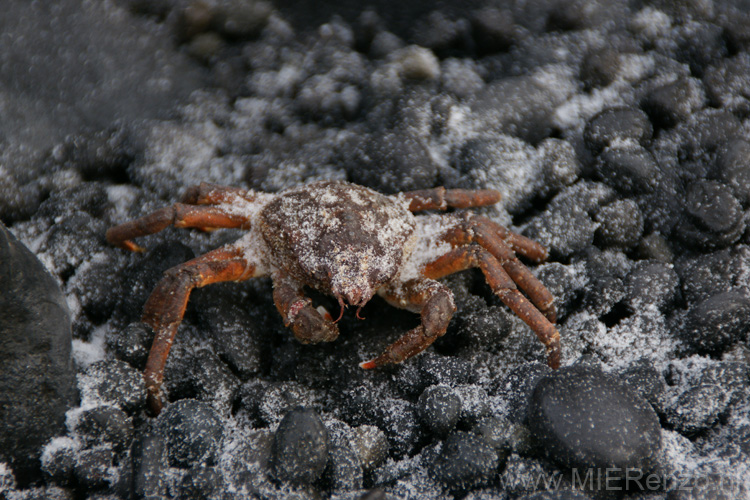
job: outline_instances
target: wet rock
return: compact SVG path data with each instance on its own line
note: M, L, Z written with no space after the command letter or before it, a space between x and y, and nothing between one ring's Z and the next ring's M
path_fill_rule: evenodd
M522 424L510 422L510 421L500 417L486 417L471 429L473 432L484 437L487 441L496 451L501 461L505 459L510 453L528 454L531 450L533 445L529 430Z
M234 372L244 379L255 374L261 369L263 358L264 333L259 326L259 318L243 304L245 297L240 288L231 284L223 284L219 287L214 287L209 290L196 290L191 296L191 300L195 308L200 312L202 323L211 331L213 345L219 357L231 367Z
M166 483L164 471L169 467L166 442L165 438L158 433L142 433L134 440L131 454L133 463L133 491L139 497L146 498L164 496L166 492Z
M647 115L639 109L619 107L603 110L589 120L584 131L584 138L587 148L595 154L599 153L615 141L631 140L642 145L646 144L651 139L653 128Z
M642 359L630 366L620 374L620 378L636 393L651 404L657 413L663 413L666 402L666 391L667 387L664 378L647 359Z
M222 486L222 478L220 472L214 467L199 466L189 469L182 478L179 485L179 498L189 500L194 499L196 500L208 498L216 491L220 491Z
M643 306L652 304L659 308L664 308L673 302L677 296L680 284L679 277L672 267L663 263L654 261L639 261L625 278L625 302L632 310L637 311Z
M652 192L656 187L659 176L658 166L651 153L641 146L629 144L609 146L599 155L595 164L595 170L604 183L625 195L644 194Z
M115 405L129 413L145 405L146 395L146 389L142 374L123 361L115 360L101 360L90 365L83 373L78 376L78 383L83 399L94 400L102 403Z
M513 370L502 380L498 384L494 392L508 401L509 411L508 417L511 422L516 423L521 423L526 421L528 409L529 401L535 387L542 378L549 375L552 371L547 365L538 362L534 363L526 363Z
M64 432L65 411L76 401L75 381L71 359L71 331L70 316L65 299L56 281L30 251L0 223L0 329L2 369L0 375L0 460L10 464L19 483L24 485L40 476L39 459L41 446L53 436Z
M382 133L355 143L351 143L345 153L347 170L351 181L386 193L427 188L435 185L437 178L437 166L431 158L426 145L423 140L407 130L399 130Z
M596 214L595 219L599 224L595 234L595 240L604 246L613 246L623 248L633 247L639 240L644 228L644 218L635 201L627 200L618 200L605 206Z
M649 92L642 103L642 107L648 114L652 122L658 126L664 128L672 127L678 123L687 120L692 113L704 106L705 98L702 87L698 81L692 78L683 77L665 85L656 88Z
M184 399L171 404L159 415L156 424L161 433L166 439L167 453L171 464L181 467L190 467L203 464L210 465L216 460L223 434L223 426L220 418L214 409L206 403L191 399Z
M738 118L728 111L707 108L692 115L689 120L677 128L683 141L682 149L680 153L681 157L689 160L703 157L707 154L715 152L723 143L740 135L742 125Z
M579 76L584 83L587 89L607 86L615 79L620 68L620 60L619 53L614 49L610 47L604 47L588 52L582 62L579 72Z
M106 486L111 478L109 472L110 467L113 465L114 453L112 449L108 447L98 447L81 451L77 456L74 466L74 473L77 480L86 488L93 490Z
M703 81L711 104L715 107L725 109L742 115L750 111L750 101L747 97L750 93L750 55L745 52L742 52L733 57L721 60L718 64L707 69L703 77Z
M675 54L676 59L689 65L692 73L701 75L706 67L725 56L727 52L726 41L720 26L707 22L685 23L680 30L680 35L677 42L679 49Z
M74 467L80 446L72 439L68 437L59 437L51 440L45 447L41 458L42 466L42 470L45 474L45 478L61 486L69 486L72 484ZM0 491L2 491L2 484L0 484Z
M750 300L741 292L734 290L717 294L699 303L690 309L681 336L693 349L700 353L717 354L721 353L734 343L747 337L750 326L746 320L750 314Z
M673 401L667 405L665 416L667 423L682 434L691 435L712 427L718 420L719 416L726 408L728 399L725 391L715 384L702 384L690 388L681 394Z
M328 434L319 416L314 411L300 407L289 412L281 421L274 437L272 452L271 465L274 476L279 480L297 484L309 484L321 477L327 463L329 452Z
M352 446L358 456L360 464L365 472L370 472L380 465L387 455L388 449L388 443L386 434L375 426L367 425L362 425L353 429Z
M461 424L470 426L475 424L490 413L489 396L483 388L477 385L471 385L467 384L454 387L460 399L461 407L460 420Z
M472 32L478 51L485 53L491 53L501 51L507 49L510 45L519 35L519 31L515 25L513 15L511 11L488 5L472 12L470 18Z
M363 480L363 470L356 452L351 448L347 446L338 446L331 449L329 453L328 463L326 473L331 485L334 490L358 490L362 488Z
M584 365L576 365L562 368L540 380L533 392L529 405L528 424L532 433L551 459L565 467L585 469L589 467L602 468L612 467L649 469L653 466L661 441L661 430L658 419L650 405L623 383L605 374L599 369Z
M460 397L456 391L448 386L441 385L429 386L420 396L418 403L418 409L420 417L424 425L433 433L439 435L444 435L454 429L461 415L462 406Z
M685 211L687 218L680 223L676 229L679 237L688 244L699 249L708 250L724 247L737 241L745 230L744 213L738 201L726 186L714 181L699 181L693 183L688 187L685 200Z
M239 380L225 363L213 352L209 350L195 350L187 348L183 345L172 349L165 368L164 387L171 400L190 398L194 397L203 401L209 401L218 408L224 410L228 409L240 384Z
M552 127L552 116L554 108L564 100L572 89L567 86L568 82L562 76L554 87L544 85L542 77L538 79L531 76L520 76L501 79L488 84L476 94L470 106L486 129L513 135L531 143L538 142L549 135Z
M453 160L456 170L462 174L462 184L458 187L471 188L496 188L502 195L500 204L512 213L518 211L527 206L534 190L541 184L543 172L535 150L523 140L505 135L482 137L466 141L456 153Z
M132 420L128 417L126 413L118 408L109 406L102 406L86 410L84 410L78 418L74 429L83 439L86 446L90 447L107 443L112 447L115 452L121 452L130 446L134 432Z
M449 436L443 444L437 457L428 465L431 474L436 480L446 483L450 488L461 489L481 484L489 480L495 473L499 465L499 458L495 451L483 437L474 434L463 432L455 432Z
M723 144L720 149L717 158L716 167L717 171L716 178L729 188L738 201L744 205L750 204L750 141L740 138L729 141Z
M319 407L319 399L320 395L314 390L304 385L294 382L281 382L272 384L265 388L259 401L258 410L261 420L271 425L276 424L281 421L284 416L296 408L301 406L309 409Z
M682 293L687 303L696 303L707 299L714 295L742 287L744 282L742 276L743 263L749 258L750 251L747 247L728 248L700 255L685 256L675 262L675 268L682 283Z
M146 361L150 350L150 346L153 341L154 334L152 329L144 323L140 322L129 323L122 331L117 331L107 337L107 346L117 359L124 361L134 367L141 369L145 368Z

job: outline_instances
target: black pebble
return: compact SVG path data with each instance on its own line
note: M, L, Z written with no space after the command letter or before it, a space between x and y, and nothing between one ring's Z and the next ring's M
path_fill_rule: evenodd
M689 436L712 427L718 420L719 416L725 409L728 401L725 392L716 384L701 384L690 388L681 394L666 410L666 422L679 432Z
M595 241L604 246L627 248L634 246L639 240L644 228L644 221L642 213L635 202L631 200L625 199L616 201L604 206L596 215L594 220L600 224L595 233Z
M89 489L96 489L101 488L107 485L109 477L109 468L112 466L114 455L113 449L106 447L100 447L81 451L78 455L74 467L75 478L85 487Z
M633 108L618 107L603 110L590 119L584 130L584 140L587 147L593 154L598 154L615 140L631 139L643 145L649 142L653 132L653 128L647 115L639 109Z
M140 435L134 440L131 453L133 465L133 490L138 498L157 498L165 495L166 481L164 472L169 467L166 440L162 434L147 432Z
M440 452L428 466L432 476L452 488L459 489L477 485L485 482L495 474L499 465L499 459L497 453L489 443L481 436L469 433L457 431L449 436L442 445Z
M630 366L619 375L633 390L650 403L657 413L663 413L666 397L666 391L667 387L664 378L656 369L648 359L642 359Z
M210 465L215 461L223 434L223 423L214 409L206 403L191 399L182 399L168 406L158 417L157 424L162 434L166 437L167 451L170 463L180 467L190 467L202 464Z
M734 343L747 336L750 325L748 321L750 314L750 299L740 291L732 290L720 293L706 299L690 309L681 336L692 348L701 353L718 354L725 350Z
M701 98L700 85L694 80L684 77L654 89L647 95L642 103L642 107L648 114L654 124L663 128L669 128L687 119L704 102Z
M740 223L743 213L741 206L728 189L721 183L710 181L694 182L688 189L686 199L686 209L692 221L699 229L718 234L730 232Z
M654 305L659 308L663 308L672 303L676 298L680 284L679 278L672 266L657 261L646 260L637 262L625 279L625 301L630 308L635 311L646 305Z
M644 194L652 192L657 185L659 172L658 166L652 154L644 148L636 145L608 147L598 156L595 166L595 170L604 183L625 195Z
M730 189L732 193L742 204L747 205L750 201L750 142L744 139L739 138L729 141L721 146L717 159L716 165L717 171L717 179L723 183Z
M272 450L271 466L275 477L280 480L298 484L309 484L321 477L327 463L329 452L329 441L327 431L317 413L312 410L299 407L286 414L279 425L274 438Z
M58 284L37 258L0 223L0 337L2 345L2 367L0 371L0 461L12 463L16 479L21 486L41 477L39 466L40 448L52 437L64 432L65 413L76 401L75 377L71 360L71 322L67 304Z
M133 437L133 423L126 413L118 408L110 406L101 406L83 411L79 417L74 430L81 435L89 446L105 443L110 443L116 452L120 452L129 447Z
M615 79L620 68L620 54L614 49L610 47L604 47L591 51L585 55L579 71L579 75L585 86L588 89L607 86Z
M455 428L461 415L461 399L453 388L442 385L435 385L427 388L420 396L418 402L418 411L422 422L433 434L442 435L446 434Z
M654 464L661 440L661 430L657 416L649 404L622 382L604 373L600 369L585 365L577 365L562 368L540 380L533 392L529 405L528 426L542 448L553 461L565 467L586 469L612 467L650 469Z
M344 153L349 179L353 182L364 185L385 193L428 188L437 184L437 166L431 157L426 145L421 139L406 131L401 130L381 133L355 143L349 143L348 148Z
M180 482L178 498L188 500L201 500L209 497L212 493L221 489L222 479L220 472L213 467L206 467L200 466L189 469Z
M116 405L122 409L129 412L145 405L146 395L146 389L142 374L123 361L115 360L100 360L87 367L83 375L79 380L79 384L83 382L82 391L85 393L90 391L92 395L103 402Z

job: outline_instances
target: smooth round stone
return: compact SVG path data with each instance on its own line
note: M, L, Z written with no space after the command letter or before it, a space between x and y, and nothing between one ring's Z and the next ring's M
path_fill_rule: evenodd
M192 399L182 399L168 406L160 415L157 420L157 424L165 437L167 442L167 450L170 462L174 465L187 468L194 466L213 463L217 455L223 434L223 429L220 417L212 407L206 403Z
M657 416L651 406L624 383L594 367L585 365L577 365L562 368L540 380L531 396L528 418L528 425L532 433L550 459L566 468L633 468L650 469L660 448L661 430Z
M495 473L499 465L499 458L496 451L492 447L482 436L464 432L458 431L449 436L443 444L441 450L438 455L428 466L433 477L453 488L464 488L484 483Z
M750 300L743 292L736 290L729 290L712 296L702 301L690 310L681 337L695 350L702 353L717 354L722 352L739 340L746 338L749 330L747 319L750 314Z
M52 437L63 433L65 428L65 412L76 402L75 377L71 360L71 320L66 301L56 281L34 254L18 240L0 222L0 360L0 462L5 462L12 468L19 485L25 485L41 477L39 458L42 446Z
M280 480L298 484L308 484L320 478L327 464L329 453L329 443L327 431L316 411L299 407L286 414L280 423L275 435L272 450L272 467L275 477Z

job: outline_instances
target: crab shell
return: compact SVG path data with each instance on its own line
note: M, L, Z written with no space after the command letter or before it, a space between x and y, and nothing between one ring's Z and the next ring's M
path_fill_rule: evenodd
M340 181L325 181L286 191L266 204L259 213L260 231L274 258L275 265L298 281L349 305L361 307L370 300L379 288L395 279L414 246L416 218L408 209L409 202L401 197L384 195L368 188Z

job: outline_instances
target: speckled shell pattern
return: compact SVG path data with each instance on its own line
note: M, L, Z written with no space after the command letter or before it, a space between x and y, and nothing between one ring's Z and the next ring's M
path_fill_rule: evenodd
M370 189L342 181L322 181L282 192L262 209L260 215L261 232L275 260L275 266L300 282L328 294L337 295L355 286L369 297L380 287L396 277L411 247L416 224L415 216L407 209L408 203L396 196L387 196Z

